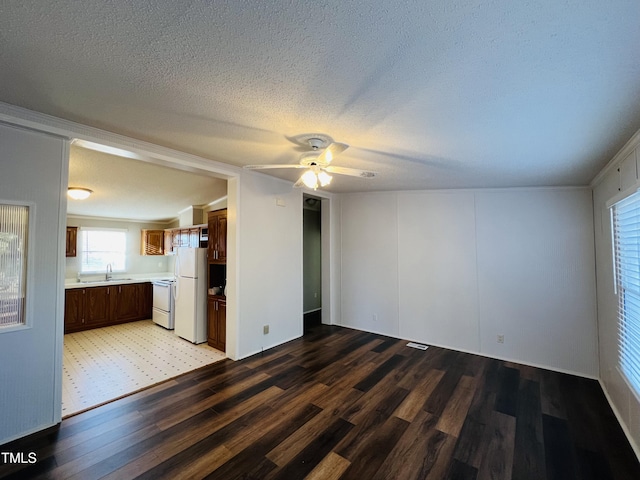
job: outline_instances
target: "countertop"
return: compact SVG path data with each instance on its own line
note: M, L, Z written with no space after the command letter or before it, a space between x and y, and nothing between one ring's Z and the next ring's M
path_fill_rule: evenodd
M149 282L160 279L174 278L174 274L169 272L160 272L162 273L142 274L114 274L111 280L104 280L104 275L96 275L88 276L79 282L77 279L65 279L65 289L86 288L91 287L115 285L129 284Z

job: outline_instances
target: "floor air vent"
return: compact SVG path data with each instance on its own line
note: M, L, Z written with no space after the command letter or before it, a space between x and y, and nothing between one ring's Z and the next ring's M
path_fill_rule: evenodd
M416 348L421 350L425 350L429 347L427 345L419 344L414 342L410 342L406 345L409 347Z

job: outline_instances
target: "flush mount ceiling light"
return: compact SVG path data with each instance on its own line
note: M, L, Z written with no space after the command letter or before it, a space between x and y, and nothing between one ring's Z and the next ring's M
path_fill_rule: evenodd
M76 200L83 200L89 197L93 191L89 189L80 187L69 187L68 190L68 196Z
M333 142L331 138L322 134L309 134L296 137L298 140L306 142L313 151L303 154L298 164L256 165L247 165L243 167L246 169L258 170L271 169L281 169L285 168L308 169L293 186L298 187L305 186L311 189L316 190L319 186L324 187L330 184L332 176L328 174L336 174L364 178L371 178L375 176L377 172L374 172L330 165L331 160L349 147L345 144Z

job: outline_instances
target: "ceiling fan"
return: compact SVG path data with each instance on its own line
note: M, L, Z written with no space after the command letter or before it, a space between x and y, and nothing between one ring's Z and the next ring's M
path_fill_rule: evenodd
M306 186L311 189L316 190L319 186L324 187L330 184L332 177L330 174L335 174L367 178L374 177L377 173L375 172L343 167L331 166L331 162L335 157L348 148L347 144L334 142L327 136L318 134L315 134L304 137L312 151L305 153L301 156L299 164L248 165L243 167L246 169L256 170L290 168L306 170L294 185L294 187L299 187Z

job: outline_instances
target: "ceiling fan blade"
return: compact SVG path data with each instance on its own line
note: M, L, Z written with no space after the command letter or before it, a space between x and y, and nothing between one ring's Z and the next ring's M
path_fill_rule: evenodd
M317 158L317 163L322 164L329 164L333 158L348 148L348 144L333 142L324 149Z
M301 176L294 184L293 187L298 188L303 187L304 185L304 183Z
M361 170L357 169L342 167L331 166L327 166L327 167L323 169L330 173L359 177L364 178L370 178L376 176L377 172Z
M262 165L246 165L242 168L250 170L274 169L291 168L297 169L304 168L308 168L304 165L296 164L273 164L271 165L267 164Z

